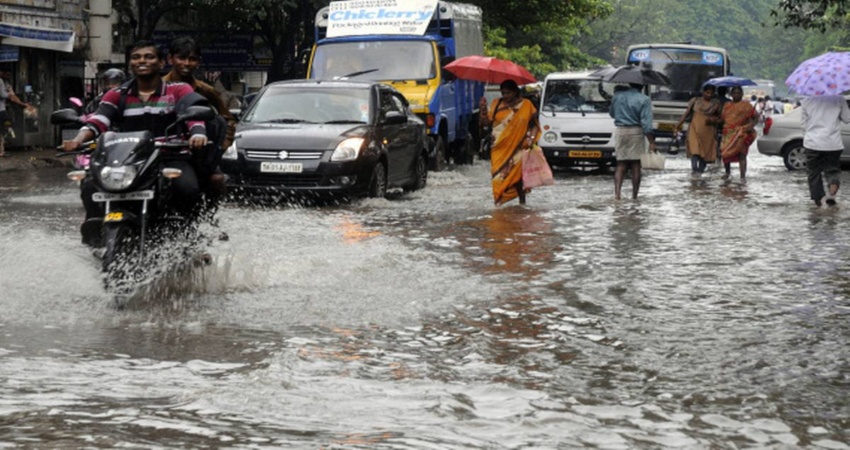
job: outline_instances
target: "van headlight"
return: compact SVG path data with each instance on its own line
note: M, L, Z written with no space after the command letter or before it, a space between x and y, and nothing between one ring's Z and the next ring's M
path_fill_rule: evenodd
M135 166L108 166L101 169L100 174L100 181L104 188L111 191L118 191L126 189L131 185L136 177L138 170Z
M557 133L551 131L547 131L543 136L543 138L544 142L549 143L555 143L557 140Z
M351 161L356 160L364 144L365 139L361 137L356 138L349 138L344 140L338 144L331 157L331 161Z
M231 144L225 151L222 156L222 159L227 160L238 160L238 151L235 139Z

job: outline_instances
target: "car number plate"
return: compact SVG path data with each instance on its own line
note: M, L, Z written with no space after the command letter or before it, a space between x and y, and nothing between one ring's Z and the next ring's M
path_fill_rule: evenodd
M125 193L107 193L97 192L92 195L92 200L96 202L117 201L147 200L155 198L153 190L144 190L140 191Z
M572 158L602 158L602 151L592 151L572 150L568 151L568 156Z
M671 123L665 122L663 123L659 123L657 128L659 131L663 131L670 132L675 131L677 124L675 123Z
M260 171L266 173L301 173L303 170L303 165L299 163L266 162L262 162L260 167Z

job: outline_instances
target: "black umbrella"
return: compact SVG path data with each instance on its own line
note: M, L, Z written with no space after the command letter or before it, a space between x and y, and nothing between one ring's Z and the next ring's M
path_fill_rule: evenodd
M645 85L668 85L671 83L669 78L664 74L654 70L631 65L616 67L611 67L600 69L592 73L591 76L598 76L604 81L616 83L627 83Z

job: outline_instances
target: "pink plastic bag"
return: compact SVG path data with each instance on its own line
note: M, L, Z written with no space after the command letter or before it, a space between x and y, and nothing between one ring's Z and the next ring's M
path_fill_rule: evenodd
M529 189L541 186L554 184L554 179L552 171L548 164L541 148L535 145L532 149L523 152L522 159L522 168L523 188Z

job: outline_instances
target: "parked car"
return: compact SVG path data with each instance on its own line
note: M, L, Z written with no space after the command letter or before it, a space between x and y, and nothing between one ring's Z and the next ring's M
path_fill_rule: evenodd
M273 83L265 87L242 115L236 130L234 143L226 151L222 160L222 169L228 177L228 184L238 192L272 191L285 193L336 194L355 196L383 197L389 188L402 188L409 192L425 187L427 180L428 141L424 122L412 113L405 98L393 87L376 82L291 80Z
M780 116L773 115L773 123L768 132L757 139L757 145L759 153L771 156L781 156L788 170L804 170L806 166L805 156L803 152L803 134L801 126L802 108L797 108L788 113ZM844 147L844 151L841 156L842 164L850 163L850 124L841 124L841 131Z

